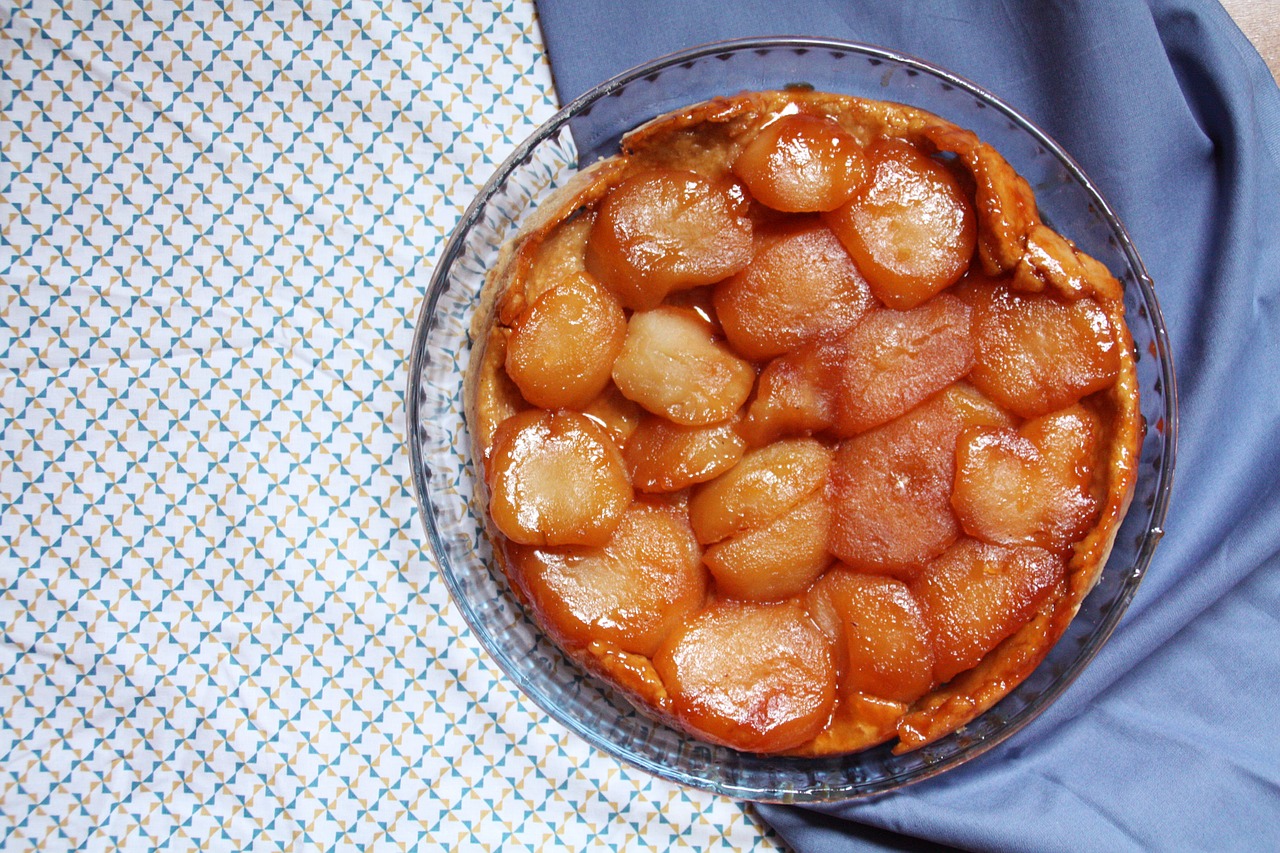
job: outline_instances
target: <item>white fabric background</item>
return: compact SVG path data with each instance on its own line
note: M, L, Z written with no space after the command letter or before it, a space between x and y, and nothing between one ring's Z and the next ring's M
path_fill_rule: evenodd
M403 431L404 356L437 251L493 167L556 108L531 2L459 3L43 3L0 11L0 817L2 849L317 849L412 848L773 850L778 838L743 805L658 783L586 747L513 692L467 631L435 573L410 491Z

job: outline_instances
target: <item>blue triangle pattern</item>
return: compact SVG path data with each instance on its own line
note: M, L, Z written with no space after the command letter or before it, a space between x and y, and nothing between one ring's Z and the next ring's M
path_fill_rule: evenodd
M406 478L405 361L426 282L448 234L494 166L557 107L530 2L298 3L22 4L0 20L0 316L0 461L0 767L0 847L207 849L487 848L545 850L559 843L597 848L778 849L780 841L738 805L657 782L571 739L508 682L478 645L440 582ZM438 472L468 494L470 470L459 460ZM466 445L461 426L449 428L453 447ZM441 362L460 367L465 346Z

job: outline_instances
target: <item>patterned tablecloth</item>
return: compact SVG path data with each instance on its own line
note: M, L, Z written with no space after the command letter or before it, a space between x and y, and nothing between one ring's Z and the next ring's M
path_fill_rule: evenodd
M656 782L586 747L513 692L470 635L436 575L410 492L403 432L404 357L436 253L489 172L556 107L531 2L34 2L0 9L0 849L253 849L446 848L771 849L781 844L748 807Z

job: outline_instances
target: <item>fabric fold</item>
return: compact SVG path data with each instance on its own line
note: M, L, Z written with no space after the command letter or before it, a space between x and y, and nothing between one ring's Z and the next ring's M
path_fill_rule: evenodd
M1063 696L1032 724L978 760L896 793L815 810L765 805L759 811L798 851L909 849L940 843L968 849L1081 850L1258 848L1280 844L1275 814L1280 786L1280 725L1271 710L1280 674L1280 552L1280 397L1274 390L1280 378L1280 142L1280 92L1263 62L1223 9L1211 0L1133 0L1031 4L977 0L905 5L896 2L664 0L641 6L571 0L538 0L539 15L561 103L635 64L696 44L746 36L807 35L846 38L901 51L952 70L991 91L1037 123L1078 161L1125 224L1156 285L1173 349L1180 396L1180 447L1166 534L1131 607L1108 645Z

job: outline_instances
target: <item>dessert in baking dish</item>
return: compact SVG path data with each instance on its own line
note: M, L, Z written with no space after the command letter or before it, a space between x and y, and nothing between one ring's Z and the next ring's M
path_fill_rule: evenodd
M624 136L621 154L594 164L540 203L490 273L473 328L474 348L465 390L469 429L484 482L479 494L496 558L537 623L572 657L622 690L643 710L700 738L742 750L817 755L859 750L897 738L896 750L911 750L953 731L997 702L1032 670L1061 635L1100 573L1132 493L1140 434L1136 377L1119 284L1105 268L1040 221L1031 189L996 152L961 127L907 106L808 91L784 91L717 99L657 119Z

